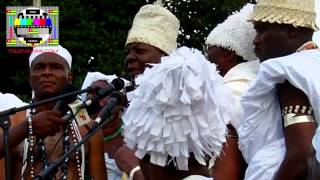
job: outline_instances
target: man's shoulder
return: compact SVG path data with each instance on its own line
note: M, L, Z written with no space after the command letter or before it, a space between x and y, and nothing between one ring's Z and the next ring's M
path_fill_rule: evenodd
M269 59L261 63L261 64L260 68L263 69L263 67L289 67L302 68L306 66L306 65L316 67L318 68L320 65L320 51L319 49L315 49L313 50L307 50L299 52L296 52L289 55L275 58Z
M285 56L275 58L271 58L271 59L265 61L264 64L265 62L278 61L282 61L286 60L299 59L301 60L301 58L315 58L320 59L320 49L314 49L310 50L306 50L298 52L293 53Z
M234 82L250 82L254 80L258 72L259 66L260 64L258 60L254 61L245 62L240 64L239 64L231 69L230 70L223 78L225 83Z

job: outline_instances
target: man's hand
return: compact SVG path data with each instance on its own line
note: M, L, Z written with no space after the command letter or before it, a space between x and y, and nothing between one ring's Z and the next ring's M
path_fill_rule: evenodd
M43 111L45 112L40 112L35 115L31 116L32 120L33 131L36 136L40 138L44 138L48 136L52 136L63 129L63 125L64 126L66 121L62 119L63 114L61 112L57 111Z
M44 138L48 136L52 136L54 135L61 130L65 123L65 122L66 121L61 118L63 114L61 112L55 111L44 111L32 116L32 123L34 135L35 135L40 138ZM10 150L12 150L20 143L26 138L28 137L28 124L27 120L25 116L25 112L21 112L14 115L10 117L12 124L9 135L10 135ZM0 160L4 155L3 138L1 133L0 140Z

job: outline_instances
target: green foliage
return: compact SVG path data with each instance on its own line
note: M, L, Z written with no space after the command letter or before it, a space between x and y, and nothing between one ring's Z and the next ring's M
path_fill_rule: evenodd
M42 6L59 6L60 14L60 43L70 51L73 57L73 72L75 76L74 82L79 88L84 78L87 71L100 71L106 74L116 74L122 76L126 76L123 65L124 55L124 46L126 39L127 33L130 28L134 16L138 11L140 7L148 2L147 0L66 0L62 1L58 0L42 0ZM247 2L244 0L163 0L165 6L175 14L181 21L181 33L178 40L180 45L185 45L202 49L205 39L209 33L217 24L221 22L232 12L239 9ZM3 25L0 30L1 47L0 48L0 67L6 67L7 71L3 70L0 74L0 91L15 93L24 98L24 100L30 99L31 91L28 82L28 54L23 55L9 54L5 46L5 30ZM32 4L32 0L28 2L21 0L14 0L7 3L0 2L1 11L0 18L2 24L5 24L5 15L4 11L6 6L26 6ZM88 61L92 55L95 61L89 64Z
M222 22L225 18L233 12L240 9L247 1L245 0L183 0L162 0L167 8L176 15L181 22L181 32L179 38L179 44L197 48L202 50L206 38L211 31L217 24Z

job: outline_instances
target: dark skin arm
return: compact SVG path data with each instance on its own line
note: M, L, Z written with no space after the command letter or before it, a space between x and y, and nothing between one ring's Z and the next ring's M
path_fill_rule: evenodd
M137 157L134 155L134 151L130 149L125 145L124 145L118 149L115 155L115 159L118 166L120 170L121 170L127 174L129 177L131 170L137 166L139 166L139 162ZM133 177L134 180L143 180L145 179L141 171L142 170L140 170L136 172Z
M312 157L312 148L311 150L312 141L317 125L313 122L306 122L304 123L300 123L287 126L284 131L285 132L285 136L286 152L285 157L275 177L276 180L284 180L282 179L291 180L302 179L307 177L308 169L308 159ZM299 105L303 105L310 106L307 96L300 90L294 87L287 82L279 86L279 99L282 105L282 106Z
M214 179L221 180L240 180L244 178L245 168L246 170L246 164L238 147L238 140L236 130L230 125L228 125L229 132L229 136L227 138L227 142L223 145L223 149L221 154L220 157L218 157L212 170L212 175Z
M88 164L89 174L92 179L97 180L105 180L107 179L107 175L104 157L103 136L103 134L101 130L91 137L86 145L89 150L88 157ZM83 137L88 131L85 127L86 126L80 126L80 131ZM88 125L89 127L92 125Z
M276 175L276 180L286 179L291 180L302 179L307 177L308 165L307 163L312 154L311 151L311 143L314 133L316 129L316 123L300 123L293 125L289 126L285 129L285 133L286 151L285 157Z

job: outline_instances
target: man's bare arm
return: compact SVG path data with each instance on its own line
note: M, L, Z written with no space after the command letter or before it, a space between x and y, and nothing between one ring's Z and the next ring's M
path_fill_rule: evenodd
M89 173L91 177L92 178L96 180L106 180L107 178L107 170L106 168L104 156L103 135L102 131L98 131L96 134L91 137L88 143L89 147L89 156L88 163Z
M228 125L229 133L229 134L227 138L227 142L223 145L223 149L219 157L218 157L212 170L212 173L213 179L224 180L239 180L244 178L245 168L246 170L246 164L242 156L242 154L238 147L238 140L236 132L234 128L229 126Z
M312 139L316 129L316 123L312 122L307 123L303 123L295 124L289 126L285 128L285 133L286 153L285 157L275 177L275 180L282 180L284 179L289 180L302 179L306 177L308 170L308 159L312 156L311 145Z

